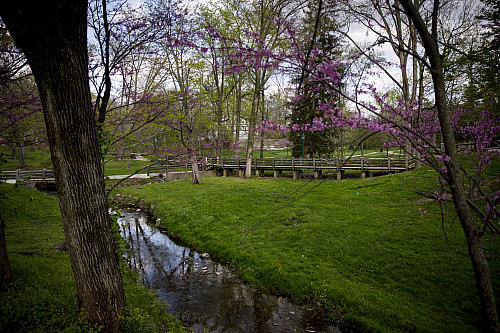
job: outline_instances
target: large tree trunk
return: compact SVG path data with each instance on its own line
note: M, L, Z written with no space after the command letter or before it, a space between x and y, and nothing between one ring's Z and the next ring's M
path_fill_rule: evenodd
M68 247L68 251L76 283L78 300L82 311L89 321L103 326L105 331L119 331L119 318L124 312L125 299L111 232L102 170L100 163L95 121L92 109L88 75L87 30L87 2L80 0L65 0L50 2L36 2L19 0L0 5L0 15L16 42L25 53L37 83L42 103L53 165L56 179L59 202Z
M447 108L443 66L437 42L437 13L439 6L439 1L435 0L434 5L432 35L428 30L416 7L408 0L399 0L407 14L413 22L421 38L429 58L435 93L435 100L446 154L451 158L447 165L447 181L451 191L456 211L467 240L469 253L476 279L476 284L485 319L487 321L489 330L493 332L500 332L500 327L488 264L483 251L479 229L475 223L467 203L460 172L460 166L450 114Z
M4 290L4 287L14 282L14 279L7 251L5 233L5 223L0 214L0 291Z

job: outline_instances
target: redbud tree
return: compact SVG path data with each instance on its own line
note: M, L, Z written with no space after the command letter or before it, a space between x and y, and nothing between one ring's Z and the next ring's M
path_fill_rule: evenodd
M278 54L273 56L288 64L289 68L295 66L309 73L309 81L314 82L316 87L335 96L341 95L355 105L356 111L339 107L337 98L319 101L316 107L322 116L315 117L310 123L290 124L275 124L266 120L257 128L261 131L272 131L310 133L332 129L365 129L386 134L395 145L402 146L417 159L437 171L439 188L434 194L428 196L440 203L447 201L452 202L468 243L469 254L476 279L478 292L487 326L494 332L500 329L488 263L485 257L481 239L486 234L496 237L499 233L499 212L497 208L500 198L497 176L491 181L498 186L485 186L484 178L486 167L494 158L498 158L498 151L490 148L492 142L500 131L500 119L487 107L483 110L479 120L467 121L462 118L467 111L451 105L447 102L442 54L440 50L437 26L440 2L436 0L430 8L417 8L409 1L404 0L392 7L400 15L405 15L415 28L416 36L423 53L416 54L414 49L403 50L421 61L432 78L433 94L426 99L409 100L403 97L394 103L388 99L388 95L379 93L374 85L362 83L354 88L354 95L348 95L343 88L341 68L349 67L350 58L343 62L335 60L323 60L321 50L312 50L305 52L295 40L295 32L291 25L286 28L291 41L290 50L294 51L285 58ZM472 144L459 156L456 139L457 134ZM424 9L430 11L431 23L429 27L421 14ZM292 102L297 103L309 97L300 91ZM371 96L373 103L359 98L360 93ZM372 1L372 6L380 5L378 1ZM437 142L436 137L441 137L441 143ZM468 164L473 164L472 171Z

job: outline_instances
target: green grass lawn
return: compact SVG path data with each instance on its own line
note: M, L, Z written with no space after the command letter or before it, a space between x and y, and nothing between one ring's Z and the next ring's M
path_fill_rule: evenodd
M449 248L442 230L438 206L414 193L435 190L436 174L426 169L420 169L411 172L361 180L328 181L316 187L319 181L272 179L205 178L201 185L195 186L186 181L143 185L122 189L123 193L147 199L172 234L179 234L184 242L237 267L242 278L265 289L294 297L298 301L319 304L340 324L355 330L379 331L468 332L481 330L480 307L462 230L454 217L452 204L446 206L446 233L450 242ZM0 203L0 210L7 224L7 244L17 283L8 293L0 295L0 331L57 331L67 327L75 331L92 331L78 315L74 284L67 254L54 248L64 239L56 197L18 187L1 185L0 192L8 195ZM170 320L152 294L138 285L136 276L126 271L126 285L129 308L124 323L125 330L131 332L143 327L147 331L161 330ZM26 162L29 167L40 168L50 162L45 150L28 151ZM490 265L497 300L500 299L500 263L497 257ZM106 174L126 174L126 161L107 162ZM500 246L497 238L493 238L493 250L486 244L486 255L498 257ZM17 160L8 160L1 169L16 169ZM142 167L149 162L132 161L131 170ZM500 162L489 173L498 175ZM421 218L419 208L428 211ZM498 180L491 186L498 188Z
M0 183L0 192L3 196L0 200L0 210L6 225L6 238L10 262L14 272L15 284L6 291L0 294L0 332L97 332L96 328L87 324L79 314L74 280L67 252L57 250L56 246L65 240L57 198L37 191ZM124 284L127 300L126 316L121 319L123 332L164 332L170 330L176 332L184 331L165 310L165 305L159 302L156 294L140 285L137 275L122 266Z
M436 173L425 168L410 172L360 180L328 181L316 187L319 181L272 179L205 178L201 185L191 185L189 180L136 186L120 189L122 193L145 199L155 207L155 211L172 234L179 234L183 242L237 267L243 280L280 294L289 295L301 302L320 305L343 327L352 327L355 331L408 332L472 332L481 330L481 317L474 276L468 256L466 242L458 221L453 221L453 204L446 205L446 232L450 245L448 246L442 229L439 208L436 204L415 194L416 189L422 192L435 191ZM490 265L496 298L500 300L500 261L497 257ZM500 246L496 236L493 240L493 252L498 258ZM490 258L491 252L488 244L486 254ZM428 212L421 217L420 208Z
M26 165L26 169L45 169L43 168L51 169L53 168L50 157L50 154L47 147L34 147L34 150L27 146L25 161ZM127 171L127 165L128 163L126 159L122 160L108 160L112 157L108 155L105 165L105 172L107 176L114 175L126 175L134 172L147 166L151 162L147 161L131 160L130 163L130 169ZM19 162L17 158L13 158L9 149L5 146L0 147L0 155L3 161L0 165L0 171L15 170L19 168Z
M110 160L105 163L105 168L104 168L106 176L115 175L127 175L135 172L145 167L152 163L149 161L130 160L130 168L128 171L127 165L128 163L126 159L122 160ZM142 171L139 171L139 173L146 173L146 170Z
M48 148L44 147L27 146L26 151L25 162L28 168L35 169L45 169L43 168L51 169L52 165ZM0 171L11 170L15 170L19 168L19 162L17 158L13 158L9 147L2 145L4 146L0 146L0 155L1 159L0 166Z

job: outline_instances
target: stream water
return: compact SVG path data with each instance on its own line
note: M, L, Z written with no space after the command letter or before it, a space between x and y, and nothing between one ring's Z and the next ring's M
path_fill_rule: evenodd
M122 227L122 233L131 246L134 255L130 260L131 267L140 272L143 284L154 290L170 305L169 311L177 316L184 326L196 332L284 332L340 332L337 328L331 325L313 310L295 304L286 298L261 292L242 283L231 270L212 260L205 254L200 254L188 248L177 245L165 234L151 226L146 215L141 212L124 212L118 221Z

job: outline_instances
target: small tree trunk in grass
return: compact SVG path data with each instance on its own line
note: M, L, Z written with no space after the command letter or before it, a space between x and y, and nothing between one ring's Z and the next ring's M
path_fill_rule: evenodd
M197 160L195 155L193 155L191 160L192 168L192 184L200 184L201 182L201 178L198 165Z
M11 153L11 158L14 159L16 158L16 144L13 139L9 145Z
M247 143L246 160L244 177L246 178L250 178L251 177L252 159L253 152L254 136L253 131L249 131Z
M253 152L255 137L255 132L257 113L260 98L260 94L259 92L260 88L259 84L260 78L259 72L257 71L256 79L254 89L254 98L252 104L248 133L247 146L246 158L245 171L244 178L251 178L251 171Z
M18 152L18 160L19 162L18 167L21 169L25 167L26 167L25 158L25 154L24 143L21 141L17 141L16 144Z

